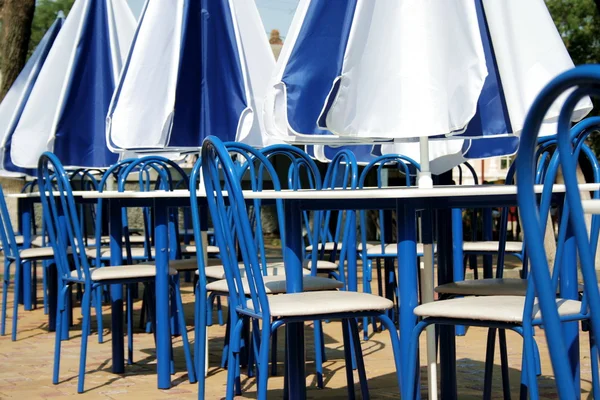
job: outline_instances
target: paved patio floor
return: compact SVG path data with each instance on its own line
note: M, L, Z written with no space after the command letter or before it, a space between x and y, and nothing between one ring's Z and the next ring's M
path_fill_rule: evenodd
M51 382L54 335L47 332L47 319L41 307L36 310L27 312L20 310L18 340L12 343L9 335L0 338L0 398L38 399L70 397L84 399L197 399L197 386L188 383L180 338L174 339L176 372L172 377L173 388L165 391L156 389L154 336L137 329L134 336L134 365L127 366L124 375L111 374L111 330L106 330L105 343L98 344L94 321L91 326L94 331L89 342L85 394L78 395L76 391L81 329L81 318L79 308L74 311L75 324L69 341L64 342L61 366L61 383L55 386ZM307 324L307 373L308 397L312 399L347 399L340 323L332 322L324 325L328 361L324 364L326 388L322 390L316 388L313 361L312 332ZM464 337L457 337L458 379L459 399L477 399L482 397L484 365L487 331L481 328L471 328ZM368 341L362 343L372 399L386 399L399 398L388 331L372 334ZM215 324L209 331L210 362L206 399L219 399L224 397L226 372L218 367L225 329ZM522 341L516 334L508 333L508 341L512 397L518 399ZM542 375L538 380L543 399L557 398L543 332L539 330L537 337L542 357ZM590 364L587 337L584 333L581 348L582 398L590 398ZM193 296L191 284L187 283L183 288L189 334L193 339ZM282 398L283 378L279 376L269 379L269 398ZM496 353L495 361L493 398L502 398L499 357ZM243 398L256 398L254 379L243 376ZM283 347L282 342L279 346L279 373L283 374ZM110 326L110 308L105 306L104 321L106 327ZM12 317L12 296L9 296L9 327ZM427 386L423 377L423 396L427 399ZM136 301L135 308L139 314L142 301ZM425 365L425 355L421 354L421 365ZM424 334L421 342L424 349Z

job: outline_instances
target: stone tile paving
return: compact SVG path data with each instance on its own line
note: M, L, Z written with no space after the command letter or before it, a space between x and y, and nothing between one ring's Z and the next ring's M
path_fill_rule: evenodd
M85 394L76 393L80 338L80 313L77 307L74 312L75 325L69 341L64 342L61 364L61 384L51 384L54 336L46 331L47 321L42 309L26 312L20 310L18 340L11 343L9 335L0 338L0 399L56 399L70 397L82 399L197 399L196 385L188 384L180 338L174 339L176 372L172 377L174 387L170 390L156 390L155 357L153 336L137 329L134 338L134 365L126 366L125 374L117 375L110 373L111 362L110 333L107 329L105 343L99 345L95 332L89 340ZM314 374L312 332L307 326L308 398L313 399L343 399L347 397L340 326L336 321L324 325L328 360L324 365L326 389L317 390ZM470 328L466 336L457 338L459 399L478 399L482 397L486 330L479 328ZM388 332L375 333L369 341L362 343L372 399L399 399ZM215 325L209 329L210 366L207 381L206 399L224 398L226 372L218 367L225 328ZM538 331L537 338L542 356L542 375L539 380L542 399L557 399L550 365L545 344L543 331ZM513 398L518 398L521 354L521 338L508 332L511 387ZM590 361L587 346L587 334L582 341L582 398L590 398ZM193 338L193 297L190 284L186 284L183 291L190 334ZM269 398L282 398L283 377L277 376L269 379ZM243 376L243 398L256 398L254 379ZM493 394L494 399L502 398L498 353L497 353ZM105 327L111 323L108 306L104 314ZM13 298L9 297L9 324L12 317L11 307ZM279 344L279 360L283 359L283 343ZM426 399L426 382L423 378L423 395ZM142 302L137 301L135 305L138 313ZM425 355L421 354L421 365L425 365ZM283 365L279 364L279 374L283 374Z

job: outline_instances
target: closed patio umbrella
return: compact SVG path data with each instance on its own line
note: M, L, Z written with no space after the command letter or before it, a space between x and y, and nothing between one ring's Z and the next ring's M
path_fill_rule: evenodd
M205 136L215 135L226 141L236 140L260 147L267 144L262 136L262 102L275 62L263 25L253 0L149 0L143 10L139 26L122 76L113 98L107 121L107 140L113 152L138 151L188 151L199 148Z
M16 167L11 161L10 156L11 138L29 98L32 89L38 77L50 50L64 22L64 14L59 12L55 21L44 35L31 56L17 78L0 104L0 141L2 149L0 151L0 176L11 177L20 177L27 173L26 170Z
M54 152L65 166L82 167L104 167L112 164L118 159L105 145L105 119L109 104L137 23L126 0L76 0L53 45L34 85L12 137L11 160L16 166L24 168L35 168L40 155L46 150Z

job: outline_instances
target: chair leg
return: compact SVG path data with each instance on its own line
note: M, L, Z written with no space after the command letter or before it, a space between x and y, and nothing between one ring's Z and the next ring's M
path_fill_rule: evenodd
M85 290L83 294L81 306L82 310L83 317L82 328L81 345L80 362L79 368L78 387L78 393L83 393L84 389L85 372L87 352L87 348L88 336L86 333L90 328L90 319L91 303L90 299L91 295L90 290Z
M48 297L47 288L48 288L47 281L47 274L48 262L43 260L42 265L42 287L43 297L44 315L48 315L49 311Z
M499 342L501 362L502 382L503 388L503 392L504 400L511 400L510 387L509 368L508 359L508 355L506 337L506 329L499 329Z
M271 376L277 376L277 364L278 360L277 353L277 343L278 339L277 330L274 330L271 335Z
M65 317L65 300L66 294L68 290L67 286L60 287L57 300L56 320L55 341L54 363L53 372L53 384L59 384L59 375L60 361L62 338L62 328L63 320Z
M98 335L98 343L103 343L103 318L102 311L103 289L102 285L95 288L95 298L94 300L96 312L96 316Z
M351 342L349 332L349 324L347 319L342 319L342 325L343 341L344 351L346 372L347 386L347 398L351 400L355 399L354 381L352 365L352 359Z
M324 387L323 374L323 353L322 333L323 329L322 325L322 321L316 320L314 323L314 339L315 359L315 363L317 379L317 387L321 389Z
M183 306L179 284L176 281L175 286L175 298L180 329L180 332L182 336L182 339L186 364L188 371L188 375L190 383L194 383L197 381L196 377L196 373L190 349L185 319Z
M231 333L228 349L228 364L226 396L226 400L233 400L235 392L236 380L238 376L239 366L240 362L239 357L239 350L241 337L240 337L243 321L240 319L235 322L235 326L231 326L234 321L230 321L227 325Z
M492 393L492 384L495 350L495 345L497 329L495 328L489 328L488 331L487 343L486 356L484 378L484 387L483 400L490 400Z
M419 366L418 350L419 344L419 337L421 333L429 324L425 321L421 321L413 329L410 345L408 368L406 382L409 387L404 388L405 398L408 399L416 399L420 398L419 392L420 390L417 369ZM399 359L397 362L397 371L400 371ZM395 354L399 355L399 351Z
M206 345L207 331L206 318L207 320L207 313L206 309L207 301L205 294L200 291L196 284L195 321L195 352L194 352L196 359L196 377L198 381L198 399L204 399L205 395L206 361L208 350Z
M525 352L524 350L527 372L528 390L530 399L538 399L539 397L537 383L537 377L535 363L535 351L534 349L535 345L533 335L533 328L530 326L528 330L524 326L524 342Z
M127 329L128 351L127 362L128 366L133 364L133 302L132 285L128 284L126 287L126 309Z
M362 399L367 400L370 398L364 362L358 331L358 325L355 319L351 318L349 321L351 337L353 342L354 348L354 353L356 357L357 370L359 375L359 380L361 391Z
M590 349L590 356L592 379L592 390L594 399L600 399L600 389L599 362L599 355L597 343L593 331L590 326L589 333Z
M224 325L224 321L222 307L221 296L217 296L216 299L217 314L218 320L219 325L222 326Z
M22 271L23 266L19 263L15 263L15 269L14 292L13 310L12 331L12 335L11 340L14 341L16 340L18 320L18 309L19 303L18 301L20 293L20 287L19 289L20 282L20 278Z
M11 262L5 259L5 265L3 281L2 307L2 311L0 331L0 335L3 336L5 335L5 331L7 308L7 297L9 285L10 273L10 266Z
M268 372L269 350L269 345L271 333L271 327L268 322L264 321L261 332L261 340L258 357L257 368L258 381L257 390L259 400L267 400L268 380L269 375ZM255 326L259 326L257 322Z

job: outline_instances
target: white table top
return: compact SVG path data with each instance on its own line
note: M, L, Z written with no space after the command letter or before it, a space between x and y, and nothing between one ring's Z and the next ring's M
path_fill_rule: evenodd
M407 188L367 188L355 190L344 190L340 189L326 190L318 190L310 189L294 191L288 190L277 191L267 190L256 192L247 190L243 192L245 199L278 199L311 200L362 199L382 198L395 199L478 196L516 195L517 191L516 185L464 185L462 186L440 186L429 189L423 189L415 187ZM123 192L111 191L73 191L74 195L89 199L120 199L177 198L189 198L191 193L187 190L177 190L173 191L153 191L145 192L127 191ZM600 189L600 184L579 184L580 191L594 191ZM39 197L39 193L28 193L24 194L11 194L6 197L17 198ZM553 193L562 193L566 190L564 184L554 184ZM544 185L536 185L534 189L536 193L541 193ZM201 191L198 195L205 196Z
M20 193L6 194L5 197L9 198L18 199L35 198L39 198L41 193L37 192L32 192L30 193ZM84 194L89 193L86 191L73 191L73 195L79 197L83 196Z

